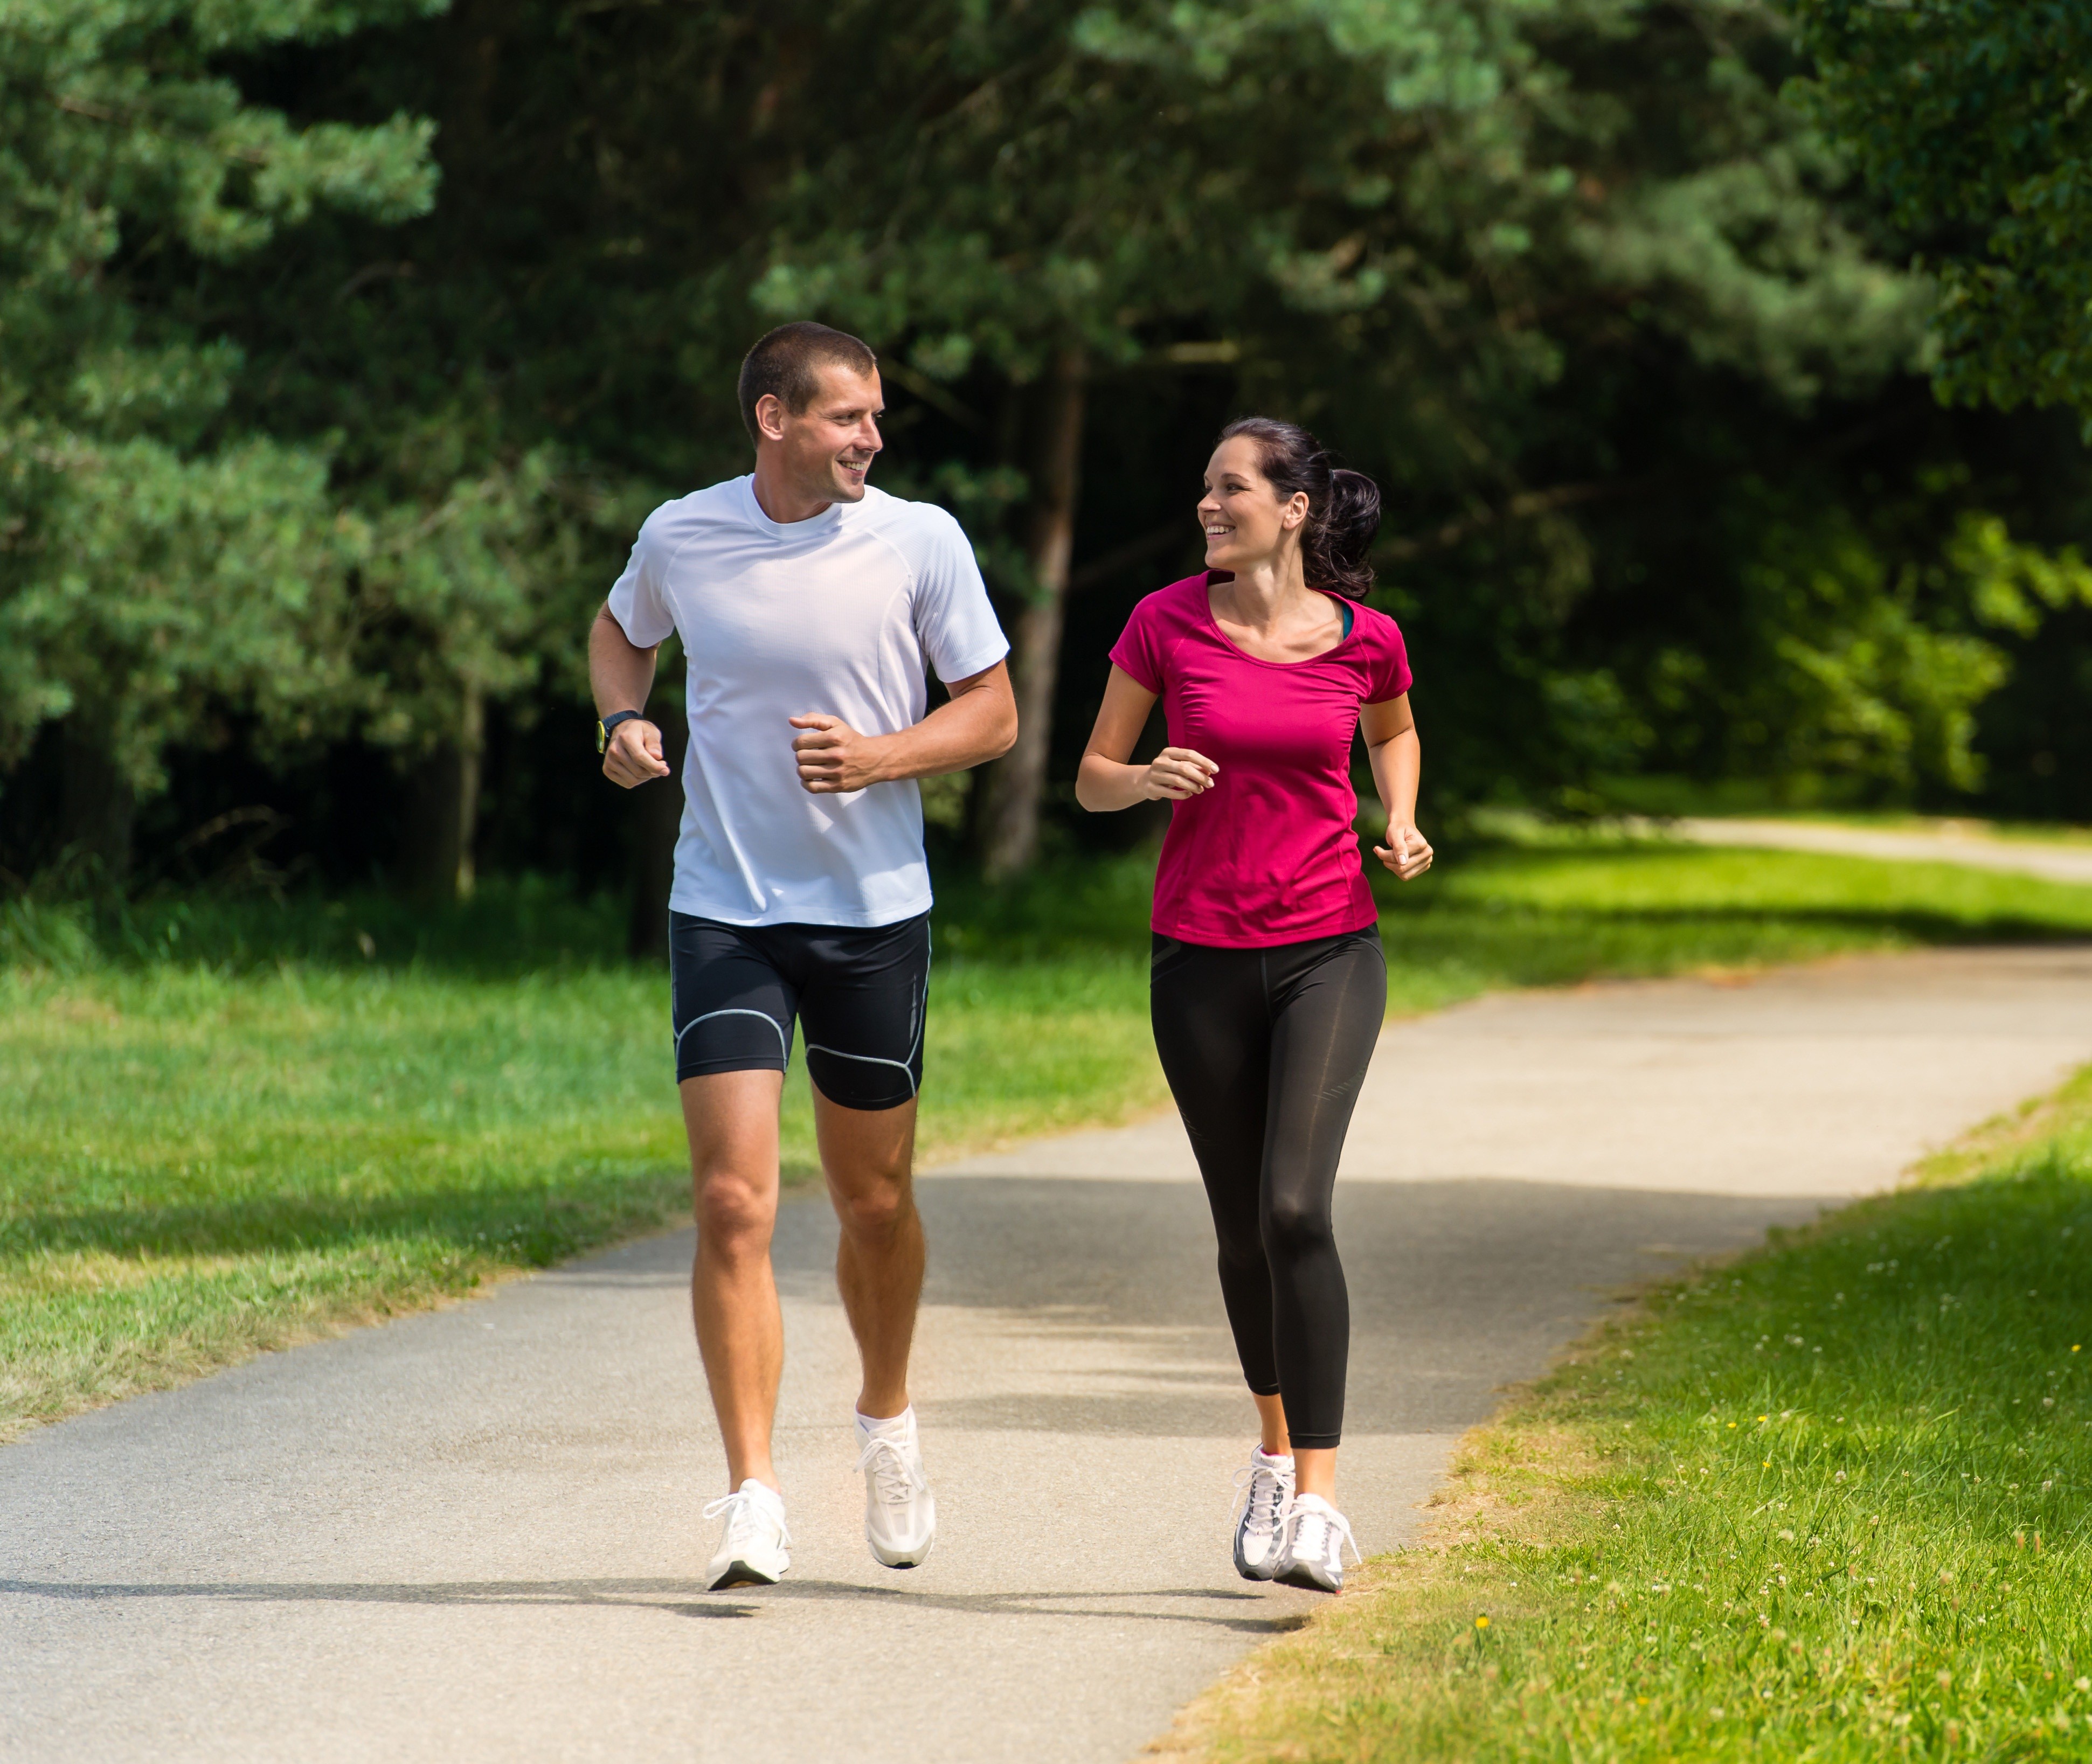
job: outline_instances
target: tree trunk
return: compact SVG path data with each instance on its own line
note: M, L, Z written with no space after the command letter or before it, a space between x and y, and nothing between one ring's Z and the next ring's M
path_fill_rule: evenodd
M64 719L61 731L60 842L62 849L100 867L102 882L113 885L124 880L131 865L136 801L134 787L112 758L106 736L112 719L82 706Z
M469 899L475 886L474 847L485 737L484 701L478 687L463 689L458 735L439 743L408 775L400 869L403 883L416 895L428 901L447 904Z
M661 705L658 725L661 728L664 757L672 770L670 777L640 785L633 793L635 826L628 952L633 960L665 962L669 951L668 915L675 852L685 801L683 770L687 752L688 722L681 705Z
M1034 590L1018 621L1013 647L1012 673L1019 722L1017 740L1009 753L988 770L981 824L984 873L994 881L1028 869L1038 855L1041 806L1051 743L1052 710L1074 526L1079 493L1081 446L1085 405L1087 357L1079 346L1057 352L1043 387L1028 548Z

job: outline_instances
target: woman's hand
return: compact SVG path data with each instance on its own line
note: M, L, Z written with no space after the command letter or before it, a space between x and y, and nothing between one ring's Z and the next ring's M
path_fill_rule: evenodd
M1077 774L1076 797L1082 807L1092 813L1121 811L1145 800L1187 800L1212 787L1218 766L1194 749L1168 746L1146 766L1132 763L1130 757L1156 701L1156 696L1113 664L1111 668L1096 722Z
M1191 749L1171 747L1164 748L1148 766L1141 778L1141 793L1146 800L1186 800L1212 787L1218 770L1217 764Z
M1374 855L1403 881L1413 880L1430 868L1433 856L1433 848L1412 823L1390 824L1387 830L1385 844L1374 847Z

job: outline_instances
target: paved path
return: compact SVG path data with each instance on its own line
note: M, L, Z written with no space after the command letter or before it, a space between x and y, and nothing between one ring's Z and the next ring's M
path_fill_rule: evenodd
M1869 857L1888 860L1940 862L2038 877L2064 882L2092 883L2092 845L2040 843L1947 832L1895 832L1819 823L1766 819L1690 817L1660 824L1671 835L1705 844L1760 847Z
M777 1251L791 1342L780 1442L796 1540L794 1574L776 1590L704 1594L698 1507L722 1480L685 1313L687 1236L666 1236L504 1288L487 1300L262 1360L199 1384L76 1419L0 1451L0 1757L12 1758L901 1760L924 1764L1126 1759L1244 1649L1302 1618L1312 1595L1240 1583L1225 1551L1228 1481L1248 1438L1212 1276L1208 1227L1179 1132L1167 1122L1036 1145L924 1180L934 1257L917 1387L945 1525L931 1561L905 1576L875 1568L862 1551L847 1425L853 1361L827 1272L835 1231L819 1201L787 1204ZM1355 1132L1338 1211L1357 1318L1343 1498L1369 1551L1403 1542L1455 1436L1602 1307L1606 1291L1889 1180L1916 1154L2092 1059L2092 951L1966 952L1838 963L1732 986L1678 981L1493 998L1388 1031Z

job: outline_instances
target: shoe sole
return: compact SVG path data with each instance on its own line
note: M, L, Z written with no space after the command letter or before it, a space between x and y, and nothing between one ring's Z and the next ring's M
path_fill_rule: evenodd
M1326 1584L1304 1568L1295 1569L1272 1576L1277 1583L1308 1590L1333 1595L1342 1593L1342 1587L1341 1581L1334 1587Z
M907 1570L921 1565L927 1559L934 1546L934 1538L917 1551L897 1556L890 1556L867 1540L868 1548L875 1560L890 1569Z
M1240 1577L1255 1582L1269 1582L1274 1579L1273 1568L1269 1563L1259 1565L1249 1564L1238 1548L1234 1555L1234 1566Z
M765 1573L737 1559L722 1574L710 1583L707 1590L715 1591L746 1585L771 1585L777 1584L779 1576Z

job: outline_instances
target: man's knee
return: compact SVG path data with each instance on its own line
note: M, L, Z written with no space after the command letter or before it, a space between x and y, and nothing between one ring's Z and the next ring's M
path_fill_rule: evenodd
M847 1191L834 1189L834 1204L841 1227L855 1241L880 1245L892 1240L904 1227L914 1212L912 1193L905 1179L880 1178L854 1185Z
M714 1248L728 1253L767 1252L775 1223L776 1199L774 1185L731 1169L715 1169L699 1176L697 1188L696 1218L701 1238Z

